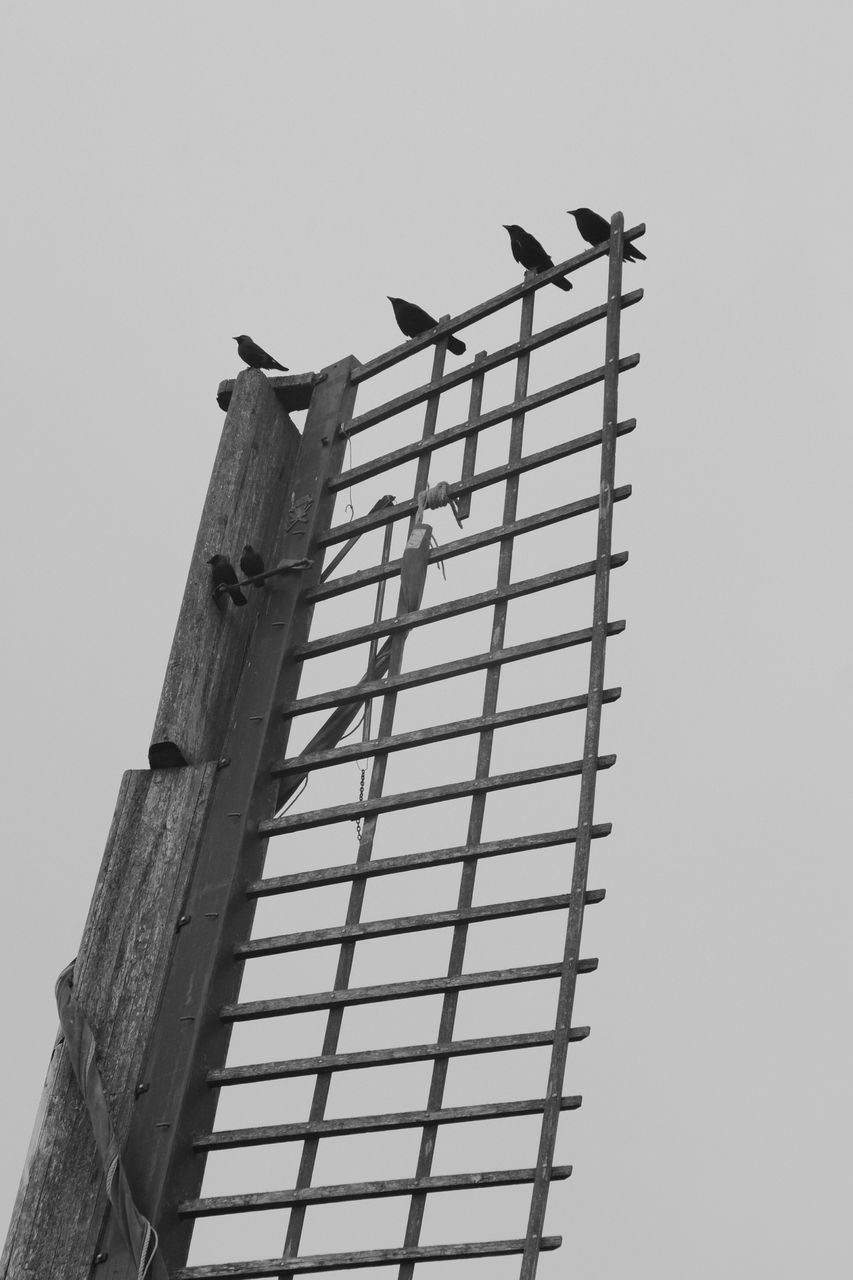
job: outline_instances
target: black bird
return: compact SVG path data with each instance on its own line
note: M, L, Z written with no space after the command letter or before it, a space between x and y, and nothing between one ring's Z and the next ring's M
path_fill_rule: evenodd
M388 299L392 305L397 323L404 335L410 338L416 337L437 325L438 321L417 305L400 298L388 295ZM466 350L466 345L456 337L451 336L447 341L448 350L457 355L463 355Z
M610 225L605 218L586 207L566 211L569 215L574 216L578 230L584 240L591 245L595 246L609 239L610 233ZM646 260L646 255L629 242L623 244L623 259L629 261Z
M259 346L246 334L235 336L239 356L249 367L257 369L274 369L283 372L287 372L288 368L282 365Z
M247 605L247 599L237 584L238 580L235 569L227 557L218 553L207 560L211 567L211 580L214 591L214 598L218 599L221 595L227 593L235 605L242 606ZM223 587L227 591L218 591Z
M240 567L245 577L248 578L256 577L264 572L264 562L261 556L250 544L246 544L243 549L243 553L240 559ZM254 583L255 589L262 589L264 585L263 583Z
M517 224L503 224L509 234L514 259L526 269L541 272L554 266L552 259L538 240ZM566 277L553 279L552 283L565 292L573 288L572 284Z

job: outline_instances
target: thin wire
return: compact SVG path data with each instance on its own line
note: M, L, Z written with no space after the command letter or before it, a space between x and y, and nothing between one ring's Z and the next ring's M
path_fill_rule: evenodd
M347 435L348 470L353 470L352 437ZM354 520L354 508L352 500L352 485L350 482L349 491L349 500L345 509L349 514L350 520Z
M287 805L277 812L275 816L278 817L288 812L307 787L308 783L308 774L303 779L297 790L291 798Z

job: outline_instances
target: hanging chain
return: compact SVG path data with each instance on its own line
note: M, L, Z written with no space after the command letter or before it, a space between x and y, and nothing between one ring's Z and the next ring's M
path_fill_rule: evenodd
M359 803L363 802L365 785L366 767L361 767L360 772ZM360 844L362 836L362 820L360 816L355 823L358 842Z

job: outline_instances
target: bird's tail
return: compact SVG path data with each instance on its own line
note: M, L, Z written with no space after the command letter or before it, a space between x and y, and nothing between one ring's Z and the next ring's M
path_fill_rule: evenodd
M247 598L240 589L241 588L235 586L229 589L229 594L232 601L236 606L243 606L247 604Z
M553 278L552 283L562 290L567 291L571 290L573 287L572 283L565 277Z
M628 261L647 260L646 255L632 243L628 243L624 245L623 254L623 258Z
M461 355L465 353L467 348L464 342L452 335L448 340L447 346L449 351L456 355Z
M282 365L276 361L272 361L270 368L283 372L288 372L288 368Z

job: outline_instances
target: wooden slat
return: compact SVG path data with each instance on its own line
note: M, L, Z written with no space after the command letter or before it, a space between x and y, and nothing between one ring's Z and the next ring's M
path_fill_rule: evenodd
M597 511L599 499L597 494L548 510L534 513L515 522L470 534L432 548L429 554L430 563L442 562L495 544L505 539L545 528L568 519ZM399 574L402 562L398 559L367 567L357 572L324 582L318 587L307 592L305 598L311 602L336 596L348 591L364 587ZM624 485L613 493L613 502L625 500L632 494L631 485Z
M497 650L458 659L371 681L366 681L313 695L284 704L281 709L283 716L293 716L339 706L343 703L362 700L389 690L408 689L478 671L493 666L526 659L589 643L591 636L591 628L582 628L577 630L535 640ZM625 620L616 620L608 623L608 635L620 634L625 628Z
M501 728L582 710L586 707L587 695L583 694L522 707L512 708L505 711L456 721L377 739L357 742L325 751L293 757L272 768L272 774L279 776L332 766L366 758L381 752L394 752L476 733L488 728ZM615 702L621 695L620 687L606 690L606 702Z
M353 1006L435 994L450 990L470 990L544 980L560 977L562 970L561 962L413 980L240 1003L226 1005L220 1011L220 1017L233 1022L253 1020L296 1013L317 1011L325 1008ZM579 961L578 971L582 973L592 972L597 968L598 960L592 958Z
M607 313L607 304L601 304L493 352L483 353L472 362L444 374L437 387L442 393L508 363L521 355L538 349L605 318ZM345 432L349 437L420 404L436 391L436 385L428 383L382 404L344 423ZM622 308L627 308L639 302L643 296L643 289L635 289L621 298Z
M579 760L448 784L389 795L266 820L259 824L259 832L262 837L274 836L308 828L435 803L472 795L545 782L580 775L583 763ZM598 757L598 768L611 768L616 758L614 754Z
M180 1216L196 1218L291 1207L300 1204L326 1204L409 1195L414 1192L433 1193L526 1184L534 1181L535 1173L533 1167L468 1173L457 1173L421 1178L403 1178L327 1185L201 1198L184 1202L177 1207ZM571 1174L572 1166L554 1166L551 1172L551 1180L566 1180Z
M287 1257L180 1268L172 1272L169 1280L253 1280L279 1275L284 1265L289 1272L305 1274L380 1266L395 1266L407 1261L422 1263L433 1261L454 1261L483 1257L495 1257L522 1254L525 1242L522 1238L492 1241L420 1246L412 1249L394 1248ZM558 1249L562 1243L562 1236L542 1237L539 1248L544 1252Z
M545 1099L527 1099L444 1108L415 1110L264 1126L219 1131L196 1138L193 1144L195 1150L222 1150L300 1141L310 1137L337 1137L421 1127L426 1124L448 1125L541 1114ZM581 1095L566 1095L561 1100L561 1110L575 1110L581 1106Z
M377 636L392 635L491 606L500 601L508 601L582 580L595 574L595 561L588 561L464 597L460 597L440 604L319 638L295 647L291 656L298 660L308 659L367 642ZM615 569L627 563L629 553L621 552L611 555L610 567Z
M428 1060L440 1056L457 1057L526 1049L551 1045L555 1032L549 1030L461 1040L442 1044L436 1043L324 1055L215 1069L207 1073L207 1083L212 1086L221 1087L330 1072L368 1068ZM571 1028L570 1039L579 1042L589 1035L589 1027Z
M356 368L352 380L359 382L380 373L435 342L437 336L448 336L476 322L546 286L556 277L574 272L608 253L608 244L604 244L591 247L542 273L526 275L522 282L503 292L454 317L448 317L426 335L410 340ZM625 233L624 239L629 242L645 234L645 224L641 223Z
M575 844L571 879L572 905L568 911L561 983L557 1003L558 1010L546 1092L548 1101L543 1116L536 1164L537 1174L532 1194L526 1235L527 1241L520 1270L520 1280L535 1280L547 1205L550 1170L553 1162L559 1116L558 1100L562 1092L570 1035L590 857L590 830L593 823L604 681L612 537L612 493L614 488L621 310L618 303L621 292L623 245L623 217L619 212L613 217L609 242L608 305L605 345L605 365L607 372L604 386L599 510L592 635L588 688L589 700L585 729L582 778L578 803L578 838Z
M510 476L519 475L596 447L601 444L602 432L598 430L559 443L546 449L528 454L480 473L469 480L448 485L449 496L455 496L503 482ZM332 527L318 538L318 544L324 547L370 531L413 514L417 508L417 499L410 499L379 511L372 510L365 515ZM635 419L628 419L617 425L617 434L624 435L633 432L637 425Z
M263 897L345 882L351 879L401 873L426 867L456 863L469 857L484 858L572 843L578 837L576 828L565 829L435 850L429 850L383 858L369 863L352 863L294 873L253 881L245 891L251 896ZM612 827L609 822L593 826L592 838L603 838L611 834Z
M347 941L371 939L453 926L462 922L475 923L568 908L571 904L571 894L562 894L421 914L333 927L251 940L237 945L233 954L240 960L285 953ZM606 892L602 890L587 891L586 900L589 905L603 901Z
M605 366L599 366L526 396L522 400L505 404L487 412L473 422L467 420L364 462L344 471L328 482L331 490L340 490L392 469L503 422L518 414L531 412L581 390L591 387L603 381L605 376ZM640 361L639 353L635 353L619 360L619 371L623 372L635 367Z

